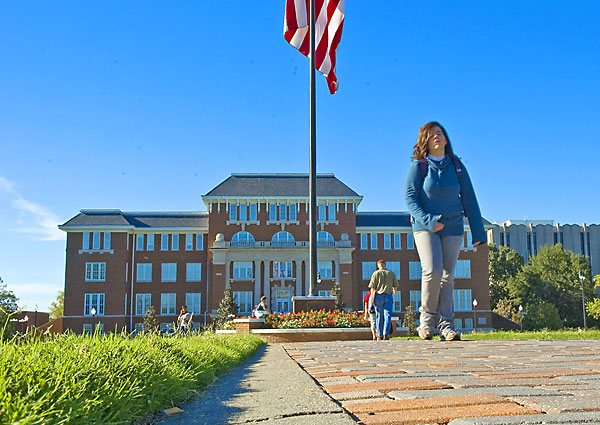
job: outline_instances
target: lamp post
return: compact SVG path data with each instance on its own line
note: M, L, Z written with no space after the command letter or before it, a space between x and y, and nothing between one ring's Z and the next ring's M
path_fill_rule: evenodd
M581 270L579 273L579 278L581 282L582 298L582 305L583 321L584 329L586 329L587 328L586 319L585 305L584 288L584 284L585 276L584 274Z
M477 332L477 321L476 310L478 303L476 299L473 300L474 314L474 331Z
M33 327L36 328L37 328L37 319L38 305L36 304L34 308L34 322Z
M94 319L96 314L96 310L93 306L90 311L90 312L92 316L92 335L94 332Z
M520 304L518 308L519 312L520 323L520 327L521 333L523 330L523 318L522 316L523 306L521 305Z

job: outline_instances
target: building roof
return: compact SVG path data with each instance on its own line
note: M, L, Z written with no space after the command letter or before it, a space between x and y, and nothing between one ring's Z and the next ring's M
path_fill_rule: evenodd
M58 227L65 231L70 228L89 227L125 227L129 228L133 227L140 228L199 228L208 227L208 212L123 212L119 210L81 210L80 213L63 224Z
M204 197L258 197L265 198L270 196L277 197L309 197L309 174L289 174L232 174L224 181L207 193ZM332 174L317 174L316 190L318 197L350 197L363 198Z

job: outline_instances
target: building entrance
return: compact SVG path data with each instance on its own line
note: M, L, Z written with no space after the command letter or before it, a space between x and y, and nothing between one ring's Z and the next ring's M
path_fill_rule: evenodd
M287 313L291 311L291 294L289 290L283 290L279 289L275 291L275 307L277 312L283 314Z

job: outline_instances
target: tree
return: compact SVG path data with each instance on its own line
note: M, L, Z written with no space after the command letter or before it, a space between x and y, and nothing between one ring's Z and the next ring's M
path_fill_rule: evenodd
M18 310L17 303L18 299L13 292L7 289L7 285L3 281L0 277L0 337L5 338L12 336L15 331L15 323L10 321L11 315Z
M600 298L595 298L594 300L590 301L585 304L587 314L597 320L600 319Z
M523 327L527 330L535 330L547 328L553 330L561 329L563 327L563 323L559 315L558 309L553 304L546 302L536 302L526 306L527 314L523 319Z
M237 303L233 300L233 292L231 288L226 288L224 292L224 296L220 302L218 309L217 326L220 327L224 325L227 322L235 318L238 312L238 307Z
M156 316L156 312L154 306L150 305L147 309L144 316L143 322L143 326L144 332L157 332L159 328L159 323L155 316Z
M488 258L489 260L490 296L491 304L493 311L501 299L506 299L509 295L507 285L508 280L515 277L521 270L524 264L524 260L522 256L515 251L505 246L497 246L493 244L489 244Z
M500 299L493 310L496 313L517 323L520 323L521 318L517 308L515 306L508 298Z
M556 307L560 318L566 326L572 327L581 326L583 322L581 306L582 299L580 274L582 271L585 278L583 282L585 298L589 300L593 298L593 284L590 278L590 265L585 257L563 249L562 244L541 247L537 256L531 257L531 262L523 268L514 278L510 278L507 282L509 297L514 304L531 305L538 303L549 303Z
M63 316L64 312L64 291L60 289L57 293L57 299L51 303L49 312L50 320L54 320L55 319Z

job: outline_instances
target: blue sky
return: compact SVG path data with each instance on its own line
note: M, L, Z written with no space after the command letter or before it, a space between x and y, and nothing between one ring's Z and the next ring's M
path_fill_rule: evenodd
M0 276L28 308L46 309L64 283L65 236L55 227L85 208L117 208L127 211L204 211L201 196L233 172L308 172L308 61L283 40L284 1L243 2L222 0L217 2L116 2L4 2L0 10ZM436 119L446 126L455 150L463 159L474 182L484 216L493 222L511 219L552 219L560 223L600 223L597 168L593 163L600 158L600 84L600 3L596 1L412 1L392 2L348 1L337 67L339 93L329 96L324 77L317 80L318 172L333 173L364 197L360 211L404 211L403 182L420 125Z

